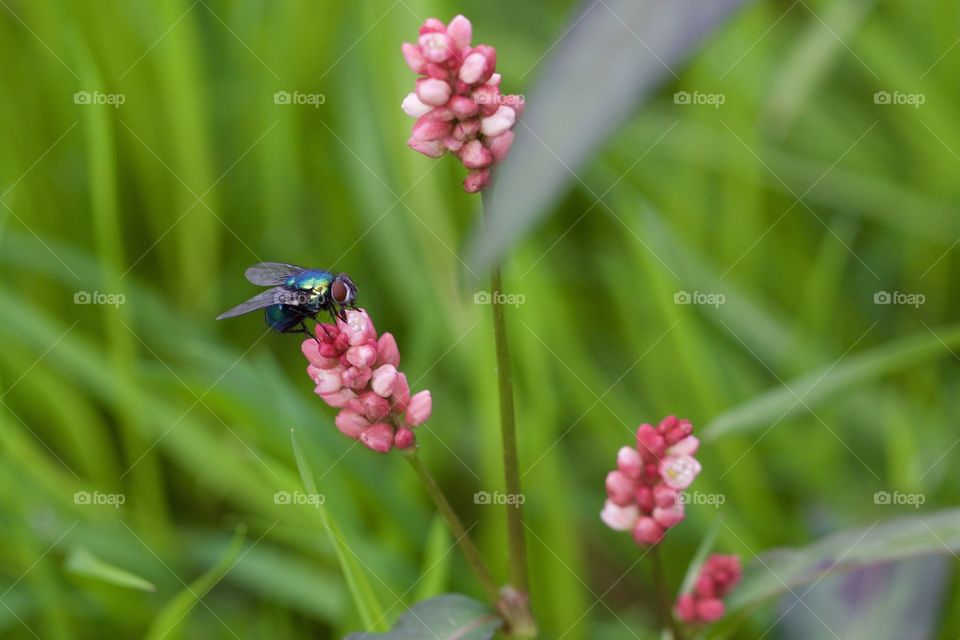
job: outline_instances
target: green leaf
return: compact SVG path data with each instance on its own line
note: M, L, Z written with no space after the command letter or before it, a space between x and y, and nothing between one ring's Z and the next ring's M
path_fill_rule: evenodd
M745 403L720 415L703 429L703 438L711 440L729 433L744 431L774 424L797 413L807 411L845 390L853 388L884 375L913 367L930 360L949 355L954 347L960 346L960 325L949 325L928 330L843 359L757 396Z
M350 634L344 640L423 640L427 638L438 640L490 640L503 621L486 605L461 594L445 594L440 596L418 603L400 618L392 630L383 634L361 633Z
M327 511L323 503L317 505L323 519L324 526L335 552L352 598L364 624L369 629L386 630L385 614L363 570L359 565L353 551L348 547L339 528ZM291 441L297 465L305 490L311 494L317 494L318 490L313 473L298 443L295 432L291 428Z
M729 610L733 611L758 604L768 599L817 581L828 575L832 576L879 563L890 562L930 554L956 554L960 549L960 509L952 509L928 515L923 514L841 532L801 549L778 549L765 553L745 567L743 580L732 593L727 603Z
M174 640L178 635L176 631L182 624L188 614L202 599L230 570L240 557L245 538L246 526L239 525L230 544L216 564L204 574L192 582L167 603L154 620L145 637L149 640Z
M143 591L154 592L156 588L154 584L131 572L114 566L101 560L95 556L87 549L83 547L75 547L70 551L65 564L67 570L73 573L90 577L119 586Z
M564 193L569 182L579 179L576 174L600 145L644 102L662 81L676 76L676 68L692 55L703 39L741 4L741 0L610 0L584 4L584 10L561 36L534 88L529 92L523 117L515 128L516 138L511 154L500 169L489 209L490 223L483 228L472 249L477 267L486 268L531 228Z

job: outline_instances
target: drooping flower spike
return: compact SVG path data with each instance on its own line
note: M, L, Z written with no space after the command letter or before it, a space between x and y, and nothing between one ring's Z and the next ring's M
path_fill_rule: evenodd
M675 611L678 619L689 624L703 624L718 621L723 615L726 608L722 600L739 582L742 574L739 557L735 555L724 555L714 554L707 559L701 569L692 592L681 594L675 605Z
M394 448L405 449L416 444L412 429L428 420L432 410L432 399L429 391L425 390L411 396L406 376L398 370L400 355L395 339L389 332L378 336L370 317L364 309L346 311L346 321L338 319L335 324L318 324L315 331L316 337L304 340L301 348L309 363L306 371L316 385L315 392L330 406L340 409L334 423L341 432L377 452L386 453Z
M417 119L408 143L411 148L432 158L440 158L448 152L455 154L470 172L464 182L464 189L471 193L479 192L490 184L492 167L505 158L514 140L513 127L523 108L523 97L514 95L500 95L501 76L495 72L497 50L487 45L471 46L472 26L467 18L459 14L447 25L435 18L427 19L420 29L417 44L405 43L401 50L409 67L421 77L416 82L415 90L403 100L402 107L407 114Z
M689 421L667 416L656 427L643 423L636 432L637 447L623 447L617 454L617 469L608 474L606 480L607 499L600 516L606 525L615 530L632 531L635 542L642 546L654 545L662 539L666 531L684 519L684 505L679 498L680 492L690 486L702 467L694 457L700 442L692 433L692 426Z

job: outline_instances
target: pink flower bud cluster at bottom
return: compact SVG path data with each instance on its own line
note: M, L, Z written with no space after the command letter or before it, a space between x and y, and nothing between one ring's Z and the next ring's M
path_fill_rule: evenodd
M721 599L726 595L739 583L742 574L739 556L714 554L709 557L700 570L693 592L680 595L675 606L677 617L685 623L696 624L715 622L723 616L725 607Z
M637 447L621 447L617 457L617 470L610 472L606 479L607 500L601 513L602 520L612 529L632 531L635 542L642 546L657 544L662 539L666 531L684 519L684 505L679 499L679 493L691 484L701 469L699 462L693 457L699 447L699 440L691 435L692 427L690 422L669 415L656 426L642 424L637 431Z
M316 339L307 338L300 347L309 362L307 372L316 385L315 392L330 406L340 409L335 421L337 428L347 436L358 440L370 449L383 453L389 452L393 448L405 449L416 444L412 429L429 419L432 408L432 399L429 391L425 390L411 396L406 376L398 370L400 355L395 339L388 333L378 336L373 324L365 310L346 310L346 322L338 319L335 324L318 324L315 330Z
M428 18L421 27L417 44L405 43L401 50L409 67L421 77L416 82L415 90L403 100L402 109L416 120L408 144L411 148L429 157L438 158L449 152L455 154L470 172L464 182L464 189L474 194L490 185L492 166L505 158L514 140L513 127L523 108L523 97L500 94L501 75L495 73L496 49L486 45L471 46L472 26L467 18L459 14L447 25L435 18Z

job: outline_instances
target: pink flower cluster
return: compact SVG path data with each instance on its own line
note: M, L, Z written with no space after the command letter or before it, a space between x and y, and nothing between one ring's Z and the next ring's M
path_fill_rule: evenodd
M617 454L617 470L608 473L606 480L607 499L601 514L602 521L615 530L631 530L637 545L652 545L659 542L667 530L684 519L684 505L678 495L691 484L702 467L694 457L700 441L692 435L691 422L668 416L655 427L644 423L637 429L637 448L625 446Z
M429 391L425 390L411 396L406 376L398 370L400 355L395 339L388 333L378 336L373 324L365 310L346 310L346 322L338 319L335 324L319 324L315 331L317 339L307 338L300 347L309 362L307 372L316 385L315 392L330 406L340 409L335 421L337 428L346 435L381 453L389 452L394 447L404 449L416 443L412 429L429 419L432 408L432 399Z
M491 167L505 158L514 140L513 127L523 108L523 99L519 96L500 94L501 75L495 73L496 50L488 45L471 46L472 26L467 18L459 14L447 25L435 18L428 18L420 29L417 44L406 43L401 47L408 66L422 77L417 80L416 89L403 100L402 109L417 120L408 143L411 148L432 158L439 158L449 151L455 154L470 172L464 182L464 189L471 193L481 191L491 183Z
M693 592L680 595L675 606L676 615L681 621L692 624L716 622L723 616L725 607L721 599L739 583L742 573L739 557L735 555L722 555L714 554L709 557L700 570Z

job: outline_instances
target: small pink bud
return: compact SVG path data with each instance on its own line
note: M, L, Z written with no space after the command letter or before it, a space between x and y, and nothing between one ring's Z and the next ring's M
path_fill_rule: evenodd
M622 531L630 530L634 528L638 515L638 510L635 505L621 506L617 505L612 500L607 500L601 513L601 518L604 523L613 530Z
M391 407L389 402L372 391L367 391L360 394L359 398L360 406L364 415L372 422L382 419L388 415Z
M422 72L429 77L445 81L450 80L450 73L445 65L432 62L427 62L424 67Z
M666 529L670 528L683 520L685 515L683 505L678 503L667 507L656 507L652 512L652 517L659 525Z
M502 162L506 157L515 138L513 131L508 130L497 136L485 138L484 143L490 151L495 163Z
M338 366L331 369L322 369L310 366L308 370L316 385L315 392L319 395L325 395L333 393L339 390L343 385L341 374L344 370L343 366Z
M415 440L413 432L409 429L401 426L396 432L394 439L394 446L399 449L404 449L408 448L414 444Z
M343 373L341 377L345 386L355 390L361 390L368 384L373 373L369 367L361 367L351 366Z
M377 338L376 331L368 314L362 309L352 309L346 311L347 319L346 323L338 319L338 325L345 336L350 346L355 346L366 343Z
M458 120L466 120L477 115L479 108L477 104L469 97L457 95L450 99L448 106L453 112Z
M447 61L453 54L453 49L454 45L451 37L445 33L435 32L430 32L420 36L418 40L423 57L429 62L440 63Z
M464 144L459 154L459 156L465 167L469 169L481 169L490 165L493 161L493 156L489 150L476 138Z
M479 119L472 119L460 122L454 127L452 134L456 139L464 141L474 137L479 131L480 127L480 123Z
M478 106L480 115L484 117L488 117L494 115L499 108L500 96L498 88L488 84L476 87L471 94L471 97Z
M391 400L397 412L405 412L410 401L410 391L406 376L403 372L398 372L398 377L395 383L394 390Z
M370 426L370 423L360 414L348 409L342 409L335 418L335 423L338 430L349 437L355 439L359 438L362 432Z
M441 140L451 133L454 124L451 121L442 119L436 115L432 111L417 120L412 130L413 138L422 141L432 141Z
M419 46L409 43L404 43L402 46L402 52L406 62L414 73L421 73L426 62L426 61L422 54Z
M621 506L625 506L633 502L636 484L620 471L612 471L607 474L605 483L608 497L613 503Z
M692 456L697 452L700 443L698 437L692 436L687 436L678 441L667 449L667 453L671 455L685 455Z
M635 494L635 500L638 506L643 512L648 513L656 506L653 493L650 487L643 485L637 487Z
M644 516L637 519L633 532L634 540L639 545L652 545L658 543L662 538L665 532L663 528L651 517Z
M431 106L422 102L416 93L411 93L406 96L401 105L404 112L411 117L418 118L428 113L432 110Z
M634 480L639 478L642 466L642 460L639 454L635 448L624 446L618 451L617 458L617 468L627 477Z
M431 158L440 158L448 151L442 142L437 140L433 141L421 141L411 137L407 143L409 147Z
M509 130L515 124L516 113L513 109L507 106L500 106L494 115L482 119L481 124L481 134L492 137L497 136Z
M665 449L666 444L662 436L649 424L641 424L637 431L637 449L646 462L657 461L663 453Z
M464 145L464 141L457 139L455 136L451 135L444 138L443 143L444 147L448 150L454 153L459 153Z
M701 621L707 623L714 622L718 620L723 616L725 607L722 601L718 599L708 599L697 602L696 607L696 617Z
M472 36L472 25L469 19L462 15L458 15L451 20L446 32L451 38L455 47L458 52L463 50L469 48Z
M370 381L372 390L378 395L384 398L389 398L392 394L397 381L398 373L396 367L390 364L386 364L374 370Z
M325 403L334 408L342 408L347 406L349 402L357 398L356 393L350 389L345 387L333 393L320 395L320 397Z
M316 340L308 337L301 345L301 350L312 366L323 369L330 369L337 365L338 361L334 358L323 357L320 352L320 346Z
M702 571L695 583L695 593L698 598L713 598L717 595L713 578L707 571Z
M370 366L376 361L377 352L375 344L368 343L350 347L346 352L346 357L352 366L364 368Z
M672 488L665 483L661 482L653 487L652 491L655 505L661 507L667 507L672 505L678 503L678 491Z
M689 624L696 622L696 603L694 597L690 594L685 593L679 596L676 603L675 610L677 616L681 621Z
M464 190L468 193L475 193L480 191L487 187L491 180L491 174L489 169L478 169L476 170L472 170L464 181Z
M659 472L665 483L675 489L682 490L688 488L701 470L701 465L696 459L688 455L680 455L678 456L669 456L663 459L659 468Z
M422 35L430 33L439 33L446 32L446 27L444 23L438 19L433 17L429 17L420 28L419 35Z
M394 437L393 427L385 423L376 423L364 430L360 435L360 440L364 445L373 450L382 453L387 453L392 449Z
M462 81L468 84L472 84L483 83L490 79L495 70L496 62L496 52L494 48L486 45L479 45L472 49L470 54L466 56L460 69L459 76Z
M432 398L429 390L424 390L416 394L411 397L405 415L404 420L409 426L414 427L419 425L429 419L432 411Z
M392 364L390 365L399 366L400 356L399 350L395 339L391 333L385 333L380 336L377 345L377 365Z
M441 106L447 103L450 98L452 89L448 83L442 80L434 78L422 78L416 81L416 95L423 104L433 106Z
M502 77L500 73L494 73L486 83L494 87L499 87L501 83Z
M334 359L338 358L341 353L341 349L336 344L328 343L324 343L318 346L318 351L322 358Z

